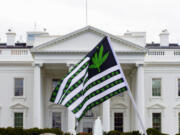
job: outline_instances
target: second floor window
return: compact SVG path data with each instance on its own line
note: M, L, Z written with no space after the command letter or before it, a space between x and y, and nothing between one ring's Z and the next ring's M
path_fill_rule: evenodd
M178 96L180 96L180 79L178 79Z
M15 80L15 91L14 96L23 96L24 83L24 79L22 78L15 78L14 82Z
M94 117L93 112L92 110L88 110L85 115L85 117Z
M152 96L161 96L161 79L156 79L158 78L154 79L156 78L152 79Z

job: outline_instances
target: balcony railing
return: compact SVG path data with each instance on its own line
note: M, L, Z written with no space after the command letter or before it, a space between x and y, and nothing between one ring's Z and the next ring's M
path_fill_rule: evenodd
M31 52L27 49L1 49L0 51L0 55L3 56L23 56L31 54L29 53Z
M160 51L154 50L149 50L147 54L147 56L180 56L180 50L158 50Z
M165 52L163 51L149 51L148 54L150 56L160 56L165 55Z
M28 50L20 49L14 49L12 50L11 51L11 55L18 55L19 56L24 55L28 55Z
M33 61L33 58L31 53L29 49L0 49L0 61L6 62L11 61Z

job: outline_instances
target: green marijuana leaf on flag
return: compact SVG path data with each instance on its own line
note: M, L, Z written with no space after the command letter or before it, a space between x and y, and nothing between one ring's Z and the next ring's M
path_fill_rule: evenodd
M95 54L92 59L93 64L88 67L91 68L97 68L98 70L98 72L100 72L100 68L101 66L106 60L108 58L109 52L107 52L103 57L103 45L101 45L99 53L99 56L97 56L97 51Z

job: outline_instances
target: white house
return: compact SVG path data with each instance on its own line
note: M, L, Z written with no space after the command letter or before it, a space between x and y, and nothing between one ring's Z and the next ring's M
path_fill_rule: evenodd
M63 36L52 36L45 32L27 32L27 43L15 42L15 34L11 31L7 32L7 43L0 43L0 127L16 127L31 128L35 127L42 128L60 128L64 131L74 133L75 120L74 115L63 106L53 104L49 102L52 90L56 85L57 81L63 77L67 73L69 69L90 51L105 35L109 35L111 39L112 45L116 52L118 60L122 67L129 84L143 122L146 128L154 127L163 132L173 135L180 131L180 45L169 43L169 34L167 30L162 31L160 35L160 44L154 43L146 44L146 33L142 32L128 32L121 36L115 36L93 27L88 26ZM127 92L121 94L112 98L88 112L79 125L78 131L92 132L94 120L100 116L105 131L114 130L127 131L138 130L142 131L141 127L138 120Z

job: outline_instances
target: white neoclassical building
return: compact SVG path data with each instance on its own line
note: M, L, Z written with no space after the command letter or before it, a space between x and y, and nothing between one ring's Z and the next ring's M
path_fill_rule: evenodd
M83 58L104 36L110 35L112 45L117 54L118 60L122 67L130 87L143 122L146 128L154 127L163 132L173 135L180 131L180 45L169 43L169 34L166 29L160 33L160 43L156 43L146 44L146 32L128 32L121 36L115 36L93 27L88 26L63 36L52 36L45 32L27 32L27 43L15 42L15 34L11 31L7 32L7 43L0 43L0 127L17 127L30 128L34 127L43 128L60 128L66 132L74 132L75 119L72 113L62 106L53 104L49 102L52 90L56 85L57 81L63 77L73 65ZM112 98L88 112L79 125L78 131L91 132L93 129L94 120L100 116L105 131L114 130L127 131L138 130L142 131L141 127L137 118L128 94L125 92Z

